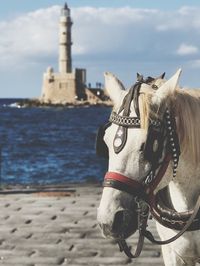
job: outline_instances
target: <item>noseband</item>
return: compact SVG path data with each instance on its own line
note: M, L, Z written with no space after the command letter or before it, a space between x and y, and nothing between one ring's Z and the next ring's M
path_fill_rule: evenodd
M174 229L174 227L161 216L156 204L157 198L154 192L156 188L162 179L168 167L170 161L173 161L173 176L175 178L180 154L179 140L176 131L176 127L175 118L168 108L166 108L162 121L158 119L156 121L149 118L148 125L149 123L146 142L144 148L144 159L150 163L150 170L141 181L137 181L130 178L119 173L113 172L108 172L106 173L103 185L105 187L110 187L129 193L137 199L139 199L145 202L148 210L144 212L139 209L138 213L140 222L138 223L139 237L137 248L134 255L130 251L125 240L118 240L120 250L125 252L128 257L134 258L139 256L143 245L144 237L148 238L151 242L158 244L167 244L175 240L191 227L198 212L200 205L200 199L197 203L189 218L184 222L180 228L180 232L175 236L165 241L159 241L155 240L151 233L146 229L149 212L149 210L154 218L163 225ZM125 97L118 113L112 111L107 128L111 123L118 125L118 126L113 143L113 147L116 154L120 153L126 145L128 133L128 128L141 128L139 106L138 99L142 82L137 82L129 91ZM137 117L130 117L131 104L133 102Z

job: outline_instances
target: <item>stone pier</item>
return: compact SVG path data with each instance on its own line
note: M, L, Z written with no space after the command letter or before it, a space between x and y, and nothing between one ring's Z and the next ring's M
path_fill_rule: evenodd
M119 252L118 247L114 241L108 240L103 238L97 224L96 217L96 212L100 199L102 189L95 185L90 185L81 187L73 186L69 187L43 190L33 189L0 191L0 265L19 266L35 266L68 265L75 266L84 265L95 266L118 265L126 265L143 266L151 264L158 266L163 265L162 257L160 253L160 248L151 244L147 241L140 257L132 261L123 254ZM128 241L134 247L138 238L135 236ZM150 221L150 227L153 232L156 232L154 222Z

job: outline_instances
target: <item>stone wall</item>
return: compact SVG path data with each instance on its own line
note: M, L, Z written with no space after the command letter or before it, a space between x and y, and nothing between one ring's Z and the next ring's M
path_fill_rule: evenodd
M41 103L48 104L77 104L81 102L83 103L86 102L93 105L96 104L100 104L104 103L110 105L111 103L108 97L105 97L104 91L99 89L91 88L86 87L86 69L76 69L71 73L54 73L53 68L49 67L43 76L42 94L40 100Z
M73 103L76 99L76 94L77 96L76 89L76 76L75 72L71 73L52 73L54 72L50 70L52 69L48 69L46 73L44 73L42 90L41 101L47 103L58 104Z

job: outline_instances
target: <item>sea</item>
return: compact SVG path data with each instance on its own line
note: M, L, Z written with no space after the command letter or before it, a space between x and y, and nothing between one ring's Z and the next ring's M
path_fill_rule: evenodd
M95 150L95 145L96 133L99 127L107 121L111 111L110 107L91 106L77 107L37 107L19 108L15 103L21 99L0 99L0 184L9 184L14 185L18 184L25 185L44 185L74 183L92 183L101 182L107 169L107 161L97 156Z

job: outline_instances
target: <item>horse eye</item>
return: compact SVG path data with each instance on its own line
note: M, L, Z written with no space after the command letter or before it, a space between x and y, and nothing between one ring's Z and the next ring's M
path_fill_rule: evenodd
M140 150L138 151L143 152L145 147L145 143L143 142L141 145Z

